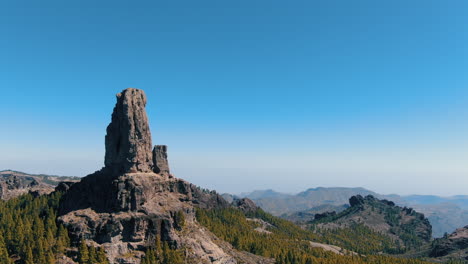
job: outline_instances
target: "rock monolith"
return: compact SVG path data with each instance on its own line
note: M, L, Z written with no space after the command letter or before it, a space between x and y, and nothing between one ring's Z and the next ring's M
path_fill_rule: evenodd
M152 172L153 165L152 150L152 142L147 115L145 110L146 102L146 96L143 90L128 88L117 95L117 101L112 114L112 120L107 129L107 134L105 138L105 167L117 173Z

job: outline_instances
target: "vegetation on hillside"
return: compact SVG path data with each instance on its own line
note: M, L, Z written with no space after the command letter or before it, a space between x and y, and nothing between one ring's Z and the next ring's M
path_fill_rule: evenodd
M157 238L154 245L148 248L142 261L141 264L183 264L184 262L183 252L180 250L171 249L167 242L162 242Z
M67 231L63 226L56 223L57 211L61 194L62 193L56 192L49 195L45 195L37 197L28 194L6 201L0 200L0 264L55 264L57 259L66 254L71 242ZM80 264L107 264L108 262L102 249L97 249L81 244L78 259Z
M57 209L60 197L60 193L54 193L48 196L42 196L35 198L31 194L26 195L6 201L0 201L0 264L14 263L27 264L50 264L55 263L56 258L64 254L70 243L66 229L62 226L56 225L56 217Z
M409 208L402 208L397 206L392 202L385 200L379 200L369 196L364 198L357 204L337 214L322 218L309 223L309 228L318 234L328 242L347 248L360 253L367 254L381 252L393 254L398 253L402 253L411 249L416 249L428 243L431 237L431 228L429 222L423 215ZM388 224L389 230L377 226L372 228L363 223L375 223ZM355 241L363 241L359 244Z
M246 251L269 258L274 258L278 264L308 264L312 263L331 264L362 264L366 263L393 264L422 264L427 262L415 259L407 259L378 255L370 255L366 256L354 255L340 255L310 247L310 241L315 241L322 242L318 236L310 231L303 230L288 221L275 217L261 210L246 214L239 210L232 208L228 209L221 209L209 210L197 209L197 220L219 237L229 242L237 249ZM254 218L263 220L271 225L266 232L258 232L253 230L261 225L257 222L247 220L250 218Z
M197 209L196 215L198 221L219 237L230 243L237 249L270 258L274 258L278 264L309 264L313 263L330 264L378 264L427 264L423 260L398 258L387 256L370 254L391 249L392 245L387 243L384 236L374 232L364 226L358 225L346 230L315 233L310 230L304 230L286 220L275 217L259 209L253 212L244 213L236 208L210 210ZM61 194L56 192L49 195L35 197L30 194L25 195L6 201L0 201L0 264L53 264L60 258L69 253L72 245L67 230L56 222L57 211ZM142 264L184 264L184 255L182 250L171 249L168 243L156 240L155 244L147 249L146 256L142 259ZM77 249L73 257L79 264L108 264L103 248L93 248L82 241L76 245ZM310 241L340 245L344 248L366 255L339 255L316 248L311 247ZM183 212L178 212L176 216L178 228L184 227L185 217ZM253 221L254 218L263 221ZM264 232L254 231L256 229Z
M78 263L81 264L108 264L109 262L107 259L106 254L103 248L96 249L95 247L89 246L86 244L84 240L81 240L80 244L78 248L79 249L78 254Z
M384 234L377 232L362 224L353 223L350 227L345 228L325 229L326 228L321 229L311 226L310 230L315 232L323 243L335 245L361 254L374 254L382 252L396 254L404 251L399 244L398 240L394 240L390 237Z

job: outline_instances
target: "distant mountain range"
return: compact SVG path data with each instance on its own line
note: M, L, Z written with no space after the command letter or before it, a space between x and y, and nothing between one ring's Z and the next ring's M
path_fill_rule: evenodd
M41 194L45 194L54 191L55 187L61 182L76 182L81 179L78 177L60 176L41 174L30 174L18 171L12 170L2 170L0 173L0 199L7 200L21 195L29 192Z
M447 197L443 197L431 195L414 195L402 196L394 194L390 195L384 195L362 188L331 187L333 188L317 187L319 188L311 188L297 194L287 194L271 190L259 190L248 193L242 193L238 195L231 195L225 194L224 197L229 200L230 196L235 197L248 198L252 200L263 209L271 214L291 220L301 220L298 214L310 218L312 214L330 211L330 207L324 207L324 205L333 206L339 211L345 210L350 197L356 195L360 195L364 196L371 195L379 199L384 199L392 201L401 206L405 206L413 208L417 211L423 213L429 220L433 227L433 235L436 237L441 237L446 233L451 233L456 229L464 226L468 224L468 195L459 195Z

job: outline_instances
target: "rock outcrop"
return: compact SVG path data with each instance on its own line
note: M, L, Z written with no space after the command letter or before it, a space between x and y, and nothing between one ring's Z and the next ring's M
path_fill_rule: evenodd
M259 208L253 201L247 198L241 198L243 199L234 200L233 203L235 207L239 209L245 213L251 213L257 211Z
M332 217L336 216L336 212L334 211L330 212L327 212L315 214L314 219L317 220L326 219L324 218Z
M121 93L117 94L117 102L113 111L111 123L107 126L107 133L105 139L105 145L106 149L105 156L105 167L116 173L130 173L141 172L145 173L152 172L153 163L152 154L152 143L148 120L145 109L146 103L146 95L142 90L130 88L125 90Z
M168 160L167 155L167 146L165 145L155 145L153 149L152 156L153 154L153 162L154 166L153 170L155 173L164 174L169 174L170 172Z
M55 191L61 192L64 193L68 191L72 185L76 183L77 182L63 181L65 182L61 182L55 187Z
M208 231L197 223L195 219L196 208L210 209L215 208L226 208L231 205L215 192L203 190L181 179L176 178L169 174L166 146L157 146L151 149L151 136L145 110L146 98L142 90L128 89L117 95L117 102L112 115L112 123L107 127L106 144L105 167L98 171L85 177L78 183L68 186L60 186L64 189L69 188L62 198L59 211L59 221L67 227L73 240L85 239L88 244L104 246L111 263L139 263L147 247L154 244L156 238L166 241L173 247L186 249L187 257L193 259L195 263L235 263L243 257L252 258L227 246ZM181 212L185 215L185 226L182 231L176 218ZM259 261L252 261L247 263L262 263L262 258L255 257Z

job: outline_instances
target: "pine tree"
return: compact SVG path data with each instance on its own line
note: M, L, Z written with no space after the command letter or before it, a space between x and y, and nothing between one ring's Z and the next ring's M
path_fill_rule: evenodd
M82 264L88 264L89 258L89 252L88 247L85 241L85 240L82 239L79 246L78 259L79 263Z
M31 248L32 247L27 247L26 253L25 256L25 264L37 264L34 261L33 252Z
M55 264L56 262L54 255L52 251L49 251L47 255L47 262L45 263L50 264Z
M2 237L0 233L0 264L9 264L11 263L8 252L6 246L5 241L4 243L3 235Z
M183 264L184 262L184 260L182 256L181 252L180 252L176 250L170 250L168 253L167 259L165 259L164 263L169 264Z
M169 246L167 242L163 242L165 243L162 243L162 263L165 264L169 264L168 261L170 256L168 255L170 254L169 251Z
M89 264L93 264L97 262L97 255L96 248L92 246L88 247L89 256L88 263Z
M175 224L177 229L181 230L185 225L185 215L183 211L181 210L180 210L176 213L175 218Z
M47 260L46 261L46 256L44 248L43 238L41 237L36 240L35 250L33 252L35 253L34 256L35 259L37 264L45 264Z
M154 250L150 248L146 250L145 256L141 264L157 264L156 260L157 261Z
M64 254L66 249L69 245L70 241L67 230L61 225L59 226L57 233L58 233L57 236L55 248L55 253L60 254Z
M103 247L100 247L97 253L97 260L99 264L108 264L109 262L107 258L106 253Z
M162 251L162 246L161 241L158 235L155 240L155 246L154 244L155 254L156 256L161 257Z

